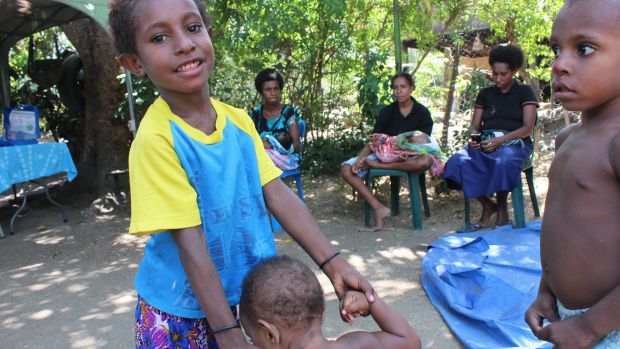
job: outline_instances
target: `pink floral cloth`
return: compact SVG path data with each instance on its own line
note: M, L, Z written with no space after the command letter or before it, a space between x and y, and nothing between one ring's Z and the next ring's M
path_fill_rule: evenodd
M395 136L389 136L385 134L377 133L369 136L369 140L372 148L379 161L386 163L395 162L426 155L430 157L432 161L432 165L429 169L429 173L434 177L438 177L442 175L444 170L444 156L435 140L431 136L426 136L430 142L422 144L408 142L408 137L413 136L426 135L418 131L412 131Z

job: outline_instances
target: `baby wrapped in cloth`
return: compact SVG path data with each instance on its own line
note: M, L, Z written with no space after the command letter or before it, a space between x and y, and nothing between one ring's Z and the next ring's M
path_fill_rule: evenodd
M445 157L435 139L420 131L411 131L394 136L389 136L381 133L373 134L369 136L370 145L379 161L386 163L400 161L425 155L429 156L432 160L432 164L429 170L431 176L436 177L440 176L443 172L444 168Z
M299 168L299 161L298 154L294 154L294 149L292 143L292 138L288 132L281 132L275 136L269 135L263 136L270 144L272 148L270 149L265 149L269 156L277 167L284 171Z

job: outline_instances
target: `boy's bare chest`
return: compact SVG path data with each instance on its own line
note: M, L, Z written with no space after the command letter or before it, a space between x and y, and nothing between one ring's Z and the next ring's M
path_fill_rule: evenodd
M563 143L557 152L550 168L549 173L550 185L555 186L560 185L564 190L574 188L585 190L590 190L601 189L607 186L614 177L613 169L611 165L609 154L610 137L607 137L603 134L598 137L578 134L570 137Z

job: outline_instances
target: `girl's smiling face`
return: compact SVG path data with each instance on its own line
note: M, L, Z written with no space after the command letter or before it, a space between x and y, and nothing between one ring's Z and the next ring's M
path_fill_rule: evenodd
M201 92L208 88L208 79L214 63L214 53L208 30L195 3L191 0L143 0L135 9L134 35L138 54L127 54L120 57L122 63L135 74L142 76L147 75L163 96L179 93L183 94Z

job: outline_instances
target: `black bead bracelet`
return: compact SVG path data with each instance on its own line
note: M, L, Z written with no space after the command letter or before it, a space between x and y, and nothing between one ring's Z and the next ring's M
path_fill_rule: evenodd
M319 269L323 270L324 266L341 253L339 252L341 251L337 251L331 255L324 260L320 265L319 263Z

